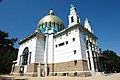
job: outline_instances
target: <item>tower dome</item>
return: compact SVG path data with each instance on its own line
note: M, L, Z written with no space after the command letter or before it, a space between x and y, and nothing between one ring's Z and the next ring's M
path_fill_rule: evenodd
M54 30L54 32L58 32L64 29L64 24L62 20L58 17L54 15L54 11L51 9L49 12L49 14L41 19L38 24L38 30L39 28L40 32L45 33L46 29L47 26L48 30L51 30L52 26Z

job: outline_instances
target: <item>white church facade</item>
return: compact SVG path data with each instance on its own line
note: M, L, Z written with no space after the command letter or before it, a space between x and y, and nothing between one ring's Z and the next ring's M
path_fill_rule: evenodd
M44 76L90 76L100 71L99 57L98 59L98 57L100 53L97 42L97 38L94 34L89 22L87 18L85 20L84 25L81 24L79 15L78 14L74 5L71 5L70 12L69 17L68 15L69 23L69 24L67 28L64 27L64 24L62 20L54 14L53 10L51 9L48 15L44 17L39 21L38 26L35 32L26 38L20 41L19 44L20 44L19 49L18 56L16 61L15 63L17 64L13 64L11 72L11 74L15 75L34 76L39 76L37 77Z

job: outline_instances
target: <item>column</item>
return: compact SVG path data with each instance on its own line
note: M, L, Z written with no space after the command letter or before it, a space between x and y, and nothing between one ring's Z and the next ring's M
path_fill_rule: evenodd
M37 69L38 69L38 77L41 77L41 62L40 62Z
M22 60L21 62L22 58L22 55L20 55L19 65L21 66L22 64Z
M29 52L28 55L28 60L27 64L30 64L31 60L31 52Z
M54 29L53 25L51 30L50 34L51 32L50 38L51 36L50 40L51 38L50 42L51 40L51 45L50 43L51 47L51 52L49 53L52 53L52 71L51 69L52 73L51 75L53 76L54 74L54 38L53 40L54 33Z
M45 47L44 60L44 65L45 63L44 67L45 71L45 76L47 76L47 69L48 57L48 40L49 36L48 32L48 28L46 26L46 31L45 35L46 33L45 37L46 35Z
M91 66L91 70L94 71L95 70L93 57L92 52L91 46L92 47L90 44L90 41L89 43L89 50L88 48L90 55Z
M29 64L29 60L30 54L29 52L28 55L27 66Z
M28 54L30 55L29 58L29 65L31 62L31 52Z

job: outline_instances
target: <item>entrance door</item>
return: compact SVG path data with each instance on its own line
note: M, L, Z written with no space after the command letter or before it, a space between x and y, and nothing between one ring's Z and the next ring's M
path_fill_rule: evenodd
M47 76L49 76L50 69L51 68L47 67Z

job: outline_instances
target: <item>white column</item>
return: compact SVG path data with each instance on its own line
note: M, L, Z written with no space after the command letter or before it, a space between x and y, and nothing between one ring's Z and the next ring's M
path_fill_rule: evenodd
M19 64L21 67L22 63L22 56L20 54L20 59Z
M31 62L31 53L33 52L29 52L29 56L30 54L29 59L29 65Z
M47 64L48 60L47 62L48 56L48 36L49 38L48 33L46 37L45 48L45 54L44 58L45 66L45 76L47 76Z
M49 36L48 32L48 28L46 26L46 33L45 31L46 36L45 34L46 37L45 46L44 59L44 60L45 66L44 64L45 72L45 76L47 76L47 69L48 57L48 40Z
M48 56L47 56L49 61L48 62L49 63L51 63L52 67L50 68L52 72L54 72L53 68L55 67L53 66L54 60L54 42L53 38L54 34L54 30L52 26L50 31L49 29L48 31L48 37L49 35L48 42ZM49 72L46 73L49 75ZM49 59L50 59L51 60L49 60ZM49 71L50 71L50 70L49 69Z
M40 62L37 69L38 69L38 77L41 77L41 62Z
M54 74L54 38L53 40L54 32L54 28L52 26L52 30L51 34L52 32L51 37L51 46L52 52L51 50L52 56L52 74Z
M90 54L91 70L94 71L96 69L94 68L94 61L93 61L92 50L91 50L91 46L89 45L89 54ZM90 44L90 43L89 43Z
M28 53L28 59L27 66L29 63L30 57L30 53Z

